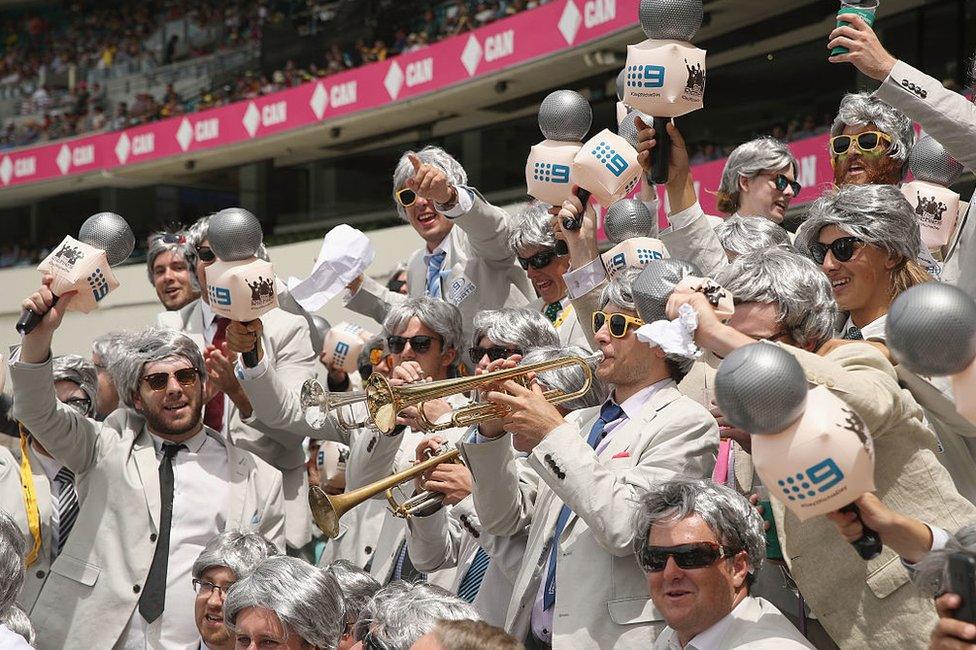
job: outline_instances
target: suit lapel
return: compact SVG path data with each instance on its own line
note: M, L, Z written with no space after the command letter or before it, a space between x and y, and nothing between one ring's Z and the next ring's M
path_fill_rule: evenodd
M184 334L192 338L201 350L205 349L207 343L205 334L206 328L203 319L202 301L199 299L189 305L186 310L184 321Z
M246 512L248 490L251 476L249 459L231 444L225 444L218 435L208 430L208 434L224 446L228 456L228 468L231 485L230 496L228 511L227 529L238 528L250 522Z
M156 457L156 452L149 433L143 428L137 435L133 444L132 453L142 483L147 505L154 526L157 531L160 524L159 520L161 507L159 477L159 462Z

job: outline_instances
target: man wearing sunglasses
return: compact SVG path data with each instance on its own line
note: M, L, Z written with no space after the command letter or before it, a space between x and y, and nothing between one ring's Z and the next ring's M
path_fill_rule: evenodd
M718 191L718 207L720 211L735 216L764 218L776 224L782 224L791 202L803 189L796 179L798 166L796 159L788 145L770 137L762 137L740 145L728 156ZM670 226L659 234L672 257L694 263L705 275L712 275L728 264L727 254L713 230L722 221L717 217L704 214L695 191L687 149L682 135L673 124L667 127L671 143L669 175L667 184L670 212L668 216ZM649 171L651 153L657 142L654 129L640 122L637 148L641 164ZM655 196L653 187L649 182L641 192L650 199Z
M181 231L176 233L164 232L153 233L149 238L149 250L147 254L147 270L150 282L154 285L158 298L167 311L176 311L200 296L200 291L196 276L196 252L186 232Z
M976 519L976 507L959 494L949 473L939 462L937 437L922 419L920 406L897 383L895 370L875 346L858 341L845 342L831 341L836 310L829 281L819 268L806 257L776 248L742 255L715 279L736 297L736 311L727 324L721 322L703 294L674 292L668 302L668 315L674 317L682 304L690 304L698 314L697 344L723 358L733 350L763 339L791 353L803 368L810 383L830 390L859 414L874 442L876 496L892 509L928 524L932 529L954 530ZM909 575L887 544L881 555L865 564L826 517L800 523L796 517L786 513L780 501L771 502L778 535L792 576L804 598L835 643L842 648L871 647L880 638L893 647L925 647L936 618L930 602L909 584ZM751 474L751 468L736 464L735 473ZM879 524L867 519L865 525Z
M677 391L676 382L683 374L683 367L637 339L634 330L641 325L630 291L636 270L618 274L604 290L593 321L595 341L605 358L596 366L596 377L614 386L610 398L601 405L564 415L543 397L538 383L529 388L509 380L487 395L489 401L509 407L512 413L497 423L484 424L478 428L487 441L460 444L473 476L476 509L488 532L497 535L529 534L506 619L505 630L533 646L585 648L643 648L665 626L662 615L653 605L633 553L633 519L639 493L676 476L707 477L711 471L718 442L718 426L705 409ZM528 453L527 462L538 477L534 484L520 483L515 472L513 436Z
M570 256L557 256L555 249L556 239L552 226L552 216L543 204L533 201L520 214L516 220L509 239L510 246L533 286L538 297L529 306L540 311L554 324L563 345L578 345L589 348L585 325L577 319L567 291L567 286L563 276L569 271Z
M830 152L835 184L839 186L855 184L886 184L899 185L904 179L908 170L907 163L910 152L915 140L915 133L912 122L905 114L869 93L849 93L842 98L837 115L831 128Z
M300 549L311 540L312 524L307 502L308 488L302 439L281 427L275 427L254 416L250 398L234 369L237 355L227 343L235 330L251 343L246 349L252 349L256 338L260 338L264 362L260 368L242 368L239 376L246 377L263 372L264 366L271 366L286 386L301 386L304 381L315 376L317 351L313 350L309 320L279 308L266 312L250 329L219 316L210 308L205 269L218 259L209 243L209 215L197 220L188 230L189 241L195 248L197 260L195 271L197 282L201 289L200 297L176 311L160 313L156 324L184 333L197 343L205 358L209 378L213 389L204 411L205 424L220 432L234 444L249 451L282 472L286 507L286 537L289 548ZM267 253L262 244L257 253L258 258L267 259Z
M533 295L526 274L516 263L515 256L508 244L512 221L507 212L487 202L477 190L467 186L467 175L460 163L440 147L428 146L416 152L408 151L401 158L393 174L393 199L399 216L410 224L426 244L412 254L407 265L407 294L411 297L428 296L444 300L460 308L464 324L464 339L468 340L474 316L479 310L523 306ZM391 307L407 298L365 275L348 286L352 294L345 306L382 323Z
M41 648L185 647L198 638L190 589L191 569L202 541L232 529L258 532L284 549L281 474L246 451L239 449L201 421L208 377L202 355L192 339L171 330L152 328L137 333L115 372L124 406L101 424L56 402L51 367L51 341L74 294L62 295L55 307L47 276L43 285L22 303L44 317L37 328L23 338L19 356L11 366L16 415L52 455L78 475L85 475L85 492L71 534L52 566L31 613Z
M48 452L41 441L22 426L20 430L20 458L16 459L6 446L0 447L0 509L12 516L28 542L27 571L24 585L17 596L17 604L26 612L31 611L53 563L64 546L77 518L86 479L86 473L76 474ZM62 355L51 360L54 386L58 401L82 416L93 417L97 390L97 376L93 365L77 355Z
M810 649L814 648L775 606L765 599L751 596L750 589L765 558L765 540L762 520L748 500L729 488L706 481L674 480L655 487L641 497L635 528L634 549L641 567L645 571L652 600L669 625L656 639L654 648L658 650L688 647L722 650L763 647L787 650Z

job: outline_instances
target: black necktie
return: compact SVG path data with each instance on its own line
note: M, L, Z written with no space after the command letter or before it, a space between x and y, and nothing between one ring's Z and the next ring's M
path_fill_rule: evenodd
M157 542L150 570L139 601L139 611L149 624L156 620L164 611L169 553L169 547L173 502L174 478L172 462L179 450L186 449L186 445L164 444L162 448L163 456L159 466L160 502L160 524Z
M863 340L863 336L860 329L856 326L852 325L845 331L842 338L846 340Z

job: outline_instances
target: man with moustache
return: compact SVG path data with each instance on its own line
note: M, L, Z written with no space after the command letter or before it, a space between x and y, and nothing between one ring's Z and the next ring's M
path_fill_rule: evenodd
M831 128L830 151L835 185L887 184L898 185L904 180L908 170L907 161L916 137L912 122L906 115L870 93L848 93L842 98L837 115Z
M183 648L198 637L192 616L191 567L202 546L220 532L235 529L257 532L284 547L281 474L245 451L239 450L201 422L207 375L202 356L193 340L173 330L150 329L136 333L114 372L124 406L101 424L57 403L51 367L51 341L74 294L63 294L55 306L49 278L37 289L21 305L43 316L39 325L22 339L22 347L10 367L16 415L53 457L77 474L86 475L85 494L71 535L52 566L30 615L38 631L38 648Z

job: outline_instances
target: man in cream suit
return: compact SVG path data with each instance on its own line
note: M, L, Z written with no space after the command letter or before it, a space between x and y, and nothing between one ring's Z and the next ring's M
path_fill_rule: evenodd
M130 647L147 648L184 647L196 638L190 570L197 553L216 533L236 529L259 532L282 548L284 542L280 474L250 454L236 448L201 422L206 376L204 361L193 341L170 330L151 329L137 334L117 370L120 394L126 405L101 424L75 413L56 401L51 370L50 351L52 337L73 294L62 295L57 307L46 282L22 304L44 316L40 324L24 338L19 356L11 367L17 416L50 453L76 474L86 474L85 498L70 538L58 556L30 614L38 630L38 646L45 649Z
M801 329L809 304L820 304L832 294L828 280L809 259L777 248L743 255L716 279L737 298L736 312L727 325L719 322L705 296L678 291L669 299L669 316L682 304L690 304L699 316L695 342L723 358L736 348L766 339L795 355L811 384L827 387L860 415L874 440L876 494L889 508L950 532L976 520L976 507L958 493L948 473L936 457L936 436L922 421L920 406L898 385L895 370L875 346L863 342L831 342L832 318L825 318L818 329ZM840 648L887 647L924 647L937 616L931 602L909 584L909 574L894 551L887 547L880 556L866 562L851 549L826 517L802 522L774 499L772 506L783 554L801 593Z
M633 522L638 492L676 476L707 477L711 471L718 442L718 426L705 409L678 393L675 382L682 371L660 351L638 341L633 330L639 323L630 293L631 272L617 275L604 291L595 339L604 356L595 374L615 387L610 399L600 407L574 412L564 419L553 405L543 399L539 385L527 388L509 380L500 386L507 394L489 392L488 399L513 410L504 420L481 425L479 441L459 445L474 477L473 492L477 511L485 530L503 537L528 532L527 546L504 625L510 633L533 644L565 648L644 648L664 626L663 618L650 601L647 586L633 556ZM516 447L528 452L528 463L539 476L535 485L519 484L513 438Z
M302 439L269 425L253 415L249 400L234 369L234 353L224 346L229 321L217 316L209 305L205 270L215 259L207 237L209 218L204 216L190 231L197 255L196 278L202 289L201 296L177 311L159 313L156 324L182 332L195 341L206 358L207 367L217 395L206 404L205 422L226 437L234 445L252 453L282 472L285 504L286 540L289 548L300 549L311 540L312 524L308 508L308 487ZM304 381L316 375L316 351L312 349L309 327L305 319L280 309L273 309L262 316L262 346L270 365L274 367L278 377L286 386L300 388Z
M394 196L399 216L409 222L425 242L425 247L413 252L408 264L407 285L409 297L429 296L442 299L461 309L464 331L463 340L469 340L474 315L480 310L522 306L535 297L526 275L518 266L508 242L511 229L511 217L503 210L488 203L477 190L466 186L467 176L462 166L445 151L437 147L428 146L418 152L405 152L394 171ZM365 276L349 285L353 293L345 306L382 324L390 307L403 301L407 296L388 290L385 285Z

